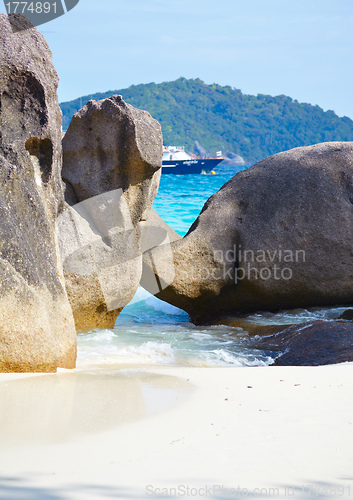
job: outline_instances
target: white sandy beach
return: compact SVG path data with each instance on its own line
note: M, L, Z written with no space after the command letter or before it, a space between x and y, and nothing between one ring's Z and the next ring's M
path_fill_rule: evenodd
M254 496L269 498L350 498L353 494L353 363L319 367L197 368L150 366L107 366L77 369L73 372L63 370L53 375L0 375L1 414L0 419L0 499L67 499L212 498L243 498Z

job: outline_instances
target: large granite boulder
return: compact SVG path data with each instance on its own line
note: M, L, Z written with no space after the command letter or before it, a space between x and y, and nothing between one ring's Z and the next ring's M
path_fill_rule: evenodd
M82 330L98 327L113 327L120 311L133 297L138 287L142 273L142 254L141 225L145 227L160 181L162 158L162 137L160 125L145 111L138 110L123 101L122 97L116 95L98 102L90 101L75 115L63 140L64 161L62 175L66 188L66 208L59 222L60 236L66 285L75 320L76 328Z
M0 225L0 371L55 371L57 367L74 368L76 360L76 336L71 308L65 291L63 271L59 255L55 221L64 204L64 192L61 177L62 156L61 143L61 113L57 98L58 77L51 60L51 52L43 36L34 27L13 34L7 15L0 15ZM16 16L16 22L28 28L28 20L22 16Z
M353 303L353 142L344 143L334 142L295 149L272 156L237 174L207 201L202 211L184 238L172 244L176 279L159 293L158 297L188 312L192 321L198 324L213 323L236 314L260 310L272 311L291 308ZM153 251L154 270L158 269L168 275L169 259L161 246Z
M285 328L279 333L267 335L267 337L256 339L254 343L257 348L274 351L276 359L273 365L278 366L314 366L353 361L353 326L350 322L330 321L315 321L290 326Z

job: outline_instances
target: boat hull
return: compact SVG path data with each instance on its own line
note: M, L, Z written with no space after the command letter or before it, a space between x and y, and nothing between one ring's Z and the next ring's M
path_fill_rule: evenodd
M172 174L177 175L196 174L207 173L214 169L223 159L214 158L216 159L207 159L173 160L164 160L162 164L162 174Z

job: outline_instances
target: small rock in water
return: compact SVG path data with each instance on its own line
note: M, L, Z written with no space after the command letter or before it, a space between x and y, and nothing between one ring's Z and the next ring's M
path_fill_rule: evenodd
M353 309L347 309L340 315L338 319L349 320L349 321L353 321Z
M353 361L353 324L336 321L316 321L314 322L305 323L290 326L278 334L257 340L256 345L257 348L274 350L281 354L277 357L273 365L280 366L292 365L299 366L314 366Z

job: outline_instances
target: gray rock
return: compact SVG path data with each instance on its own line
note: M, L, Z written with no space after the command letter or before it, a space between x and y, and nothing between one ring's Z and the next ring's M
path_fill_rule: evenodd
M241 166L245 165L245 161L244 160L241 156L234 153L228 151L225 156L223 161L219 164L222 165L230 165Z
M349 321L353 321L353 309L346 309L339 317L339 319L341 319Z
M210 155L201 144L197 141L195 141L194 146L194 151L196 155L203 159L211 158L210 157Z
M0 226L1 230L0 247L0 371L55 371L57 367L74 368L76 360L76 336L71 309L64 286L63 271L59 256L55 222L64 202L64 193L61 178L61 113L57 98L58 77L51 60L51 53L44 37L34 28L13 34L7 15L0 15ZM23 16L16 16L16 22L27 27L28 20Z
M353 142L343 143L336 142L298 148L272 156L237 174L207 201L201 213L183 239L172 243L175 269L175 278L172 284L163 290L158 297L188 312L192 321L199 324L212 323L236 314L260 310L276 311L280 309L353 303ZM169 266L162 248L155 251L154 260L160 270Z
M67 206L59 225L67 291L73 311L77 330L83 330L98 327L113 327L120 311L133 297L138 287L142 272L142 248L140 225L146 223L159 185L162 159L162 137L160 125L147 112L136 109L122 100L121 96L113 96L98 102L90 101L75 115L63 140L64 162L62 175L66 186Z
M265 338L257 340L254 345L261 349L269 349L277 353L275 362L272 365L281 366L314 366L332 364L353 361L353 324L336 321L316 321L301 324L293 325L286 328L281 332L274 335L270 335Z

